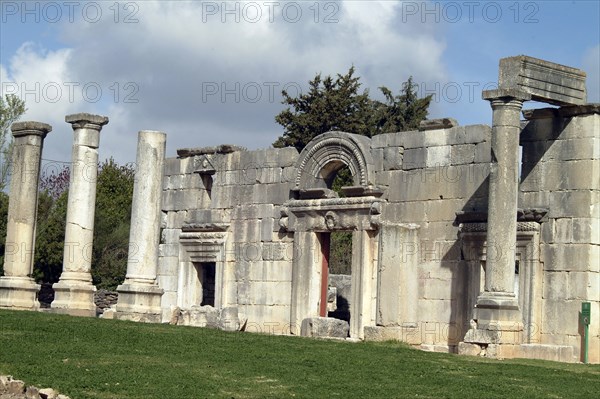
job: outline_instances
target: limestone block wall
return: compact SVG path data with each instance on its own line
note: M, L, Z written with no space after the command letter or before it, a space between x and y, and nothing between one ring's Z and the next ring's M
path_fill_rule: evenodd
M295 163L299 155L294 148L248 151L230 146L179 151L179 158L166 159L165 182L163 197L163 226L160 249L159 284L165 291L162 302L164 322L169 319L173 306L188 307L191 303L183 290L193 290L181 275L189 275L185 270L193 265L210 260L210 256L215 256L217 280L216 289L216 307L237 307L242 320L246 320L246 330L275 333L289 333L292 257L293 238L290 233L280 233L279 221L281 205L289 199L291 181L295 174ZM192 244L180 245L184 235ZM223 237L214 242L207 242L217 236Z
M320 170L296 169L301 159L294 148L249 151L231 146L180 150L177 158L166 159L163 198L163 214L158 282L165 293L162 298L163 321L169 321L174 307L187 309L201 305L203 267L215 263L215 308L236 308L248 331L289 334L296 316L314 317L320 260L318 248L303 248L304 243L314 243L320 233L339 229L338 222L356 232L353 247L370 261L356 260L358 274L352 276L352 302L360 303L360 318L351 319L351 336L369 339L400 339L427 349L453 351L469 329L477 296L483 289L488 192L492 131L486 125L384 134L362 140L356 151L369 154L363 166L357 160L351 161L365 169L366 190L341 200L316 197L293 199L296 182L318 181ZM521 134L522 169L510 172L521 178L518 208L532 210L519 215L516 253L519 260L515 286L525 326L514 331L521 335L522 351L513 355L551 358L560 351L560 360L578 361L583 333L578 319L582 301L592 301L592 333L590 361L598 362L600 346L600 115L593 113L565 116L556 111L535 112ZM349 144L349 137L335 132L315 146L314 165L345 159L351 151L336 153L336 138ZM335 216L330 226L322 220L322 207L333 207ZM309 183L303 195L330 195ZM316 257L294 264L294 253L299 251ZM298 268L296 279L309 279L292 285L294 267ZM305 286L312 290L308 296L296 291ZM554 348L545 356L544 345ZM371 248L364 255L357 248Z
M487 207L487 178L489 173L491 129L487 126L478 125L426 131L414 131L380 135L372 138L372 152L377 164L376 185L386 188L384 197L388 202L383 208L382 219L389 223L412 223L419 226L417 243L400 243L398 247L398 267L418 269L413 275L418 279L415 319L401 320L399 324L411 327L397 330L397 337L414 344L441 345L450 350L464 336L470 316L466 309L466 265L461 256L457 212L485 211ZM416 256L417 262L411 265L405 261ZM402 298L412 303L413 298Z
M583 332L579 318L582 301L591 302L590 348L589 361L600 362L600 117L597 113L585 114L570 117L562 116L556 111L534 114L521 134L521 143L523 150L522 182L520 188L520 207L539 207L548 209L547 219L541 224L540 259L543 264L542 298L538 298L542 304L542 320L539 326L541 344L572 346L577 349L581 349ZM583 359L579 350L573 353L575 362Z
M177 306L177 296L180 246L179 239L184 221L187 219L189 209L195 209L200 206L208 206L209 202L207 191L199 174L193 173L194 165L191 158L167 158L165 162L163 185L161 233L161 239L159 247L159 267L157 277L158 284L164 291L162 298L163 320L170 318L170 306Z

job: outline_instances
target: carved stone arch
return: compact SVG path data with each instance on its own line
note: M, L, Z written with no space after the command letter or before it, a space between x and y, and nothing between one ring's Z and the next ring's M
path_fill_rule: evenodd
M293 186L297 190L304 190L314 188L322 188L326 186L325 180L344 165L348 167L354 179L354 186L370 186L373 181L373 161L370 149L370 138L363 136L344 132L332 131L318 136L309 143L302 151L296 164L297 172Z

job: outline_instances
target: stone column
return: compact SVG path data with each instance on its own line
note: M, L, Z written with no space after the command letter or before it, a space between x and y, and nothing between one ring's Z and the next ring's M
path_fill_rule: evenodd
M38 187L42 151L44 138L52 129L50 125L37 122L17 122L11 126L14 142L12 161L13 171L11 177L6 242L4 257L4 276L0 277L0 308L8 308L24 310L36 310L40 307L36 296L41 287L32 280L37 209Z
M140 131L138 136L137 159L133 197L126 281L117 288L119 295L115 316L120 319L150 322L161 322L161 297L164 291L159 288L156 281L158 269L158 252L160 237L162 185L166 140L166 133L153 131Z
M53 285L55 292L55 299L51 306L58 312L82 316L96 316L96 307L94 301L94 293L97 289L92 285L91 269L95 206L96 193L99 138L102 127L108 123L108 118L103 116L81 113L65 116L65 122L72 124L74 135L72 151L72 165L70 175L63 264L63 269L59 282Z
M531 98L527 93L512 89L484 91L483 98L490 101L493 112L492 135L492 161L490 165L487 240L487 254L484 292L477 300L477 311L478 323L484 326L491 324L498 324L508 327L522 322L514 289L515 261L517 222L517 208L519 176L519 156L520 114L523 102Z

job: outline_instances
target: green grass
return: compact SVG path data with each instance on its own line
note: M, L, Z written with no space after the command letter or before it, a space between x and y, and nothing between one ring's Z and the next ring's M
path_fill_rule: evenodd
M600 366L595 366L524 360L499 361L417 351L399 343L351 343L244 333L230 333L207 329L72 317L31 312L4 311L0 312L0 374L9 374L39 387L52 387L74 398L262 398L266 397L335 398L594 398L600 391Z

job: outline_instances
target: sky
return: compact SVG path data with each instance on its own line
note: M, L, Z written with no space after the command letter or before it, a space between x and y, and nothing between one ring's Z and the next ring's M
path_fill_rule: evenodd
M178 148L234 144L253 149L269 147L284 130L273 118L284 109L280 90L286 89L290 95L300 94L316 74L328 75L345 74L352 65L373 98L381 98L378 87L385 86L397 93L411 75L420 96L434 94L428 118L452 117L462 125L491 124L491 108L481 97L482 90L495 88L500 58L523 54L582 69L587 73L588 102L600 102L600 1L314 1L252 1L248 2L196 1L0 1L0 94L15 94L26 101L27 112L21 119L48 123L54 127L44 143L44 165L71 161L72 129L64 120L65 115L84 112L108 116L110 121L101 131L100 160L112 157L120 163L135 162L137 134L140 130L159 130L167 133L167 157L174 157ZM540 107L544 104L526 103L526 107Z

